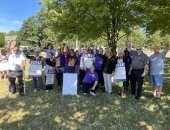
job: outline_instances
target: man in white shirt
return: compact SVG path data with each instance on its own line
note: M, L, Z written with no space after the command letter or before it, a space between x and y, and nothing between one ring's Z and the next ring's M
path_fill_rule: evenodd
M19 87L19 92L20 96L24 96L23 79L23 72L25 69L25 63L26 59L24 55L19 51L19 47L14 47L11 53L10 55L9 53L8 62L8 73L9 87L9 91L14 94L15 92L16 94L16 83L15 85L16 78L18 79Z

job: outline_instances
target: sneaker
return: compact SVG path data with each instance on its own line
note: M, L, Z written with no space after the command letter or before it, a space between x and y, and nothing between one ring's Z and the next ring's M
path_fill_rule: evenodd
M33 91L34 93L37 92L37 89L34 89Z
M87 95L87 93L83 93L83 95Z
M140 97L139 96L135 96L135 99L140 100Z
M90 93L91 95L95 96L96 94L95 95L94 90L91 90Z

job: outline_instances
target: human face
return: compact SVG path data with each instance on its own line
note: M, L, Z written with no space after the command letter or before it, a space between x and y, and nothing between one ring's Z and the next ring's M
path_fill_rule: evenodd
M153 49L154 53L159 53L159 47L158 46L154 46Z
M35 52L35 56L38 57L39 56L39 52Z
M108 56L106 57L111 57L112 56L112 52L110 51L111 50L107 51L106 55Z
M137 47L136 50L137 53L140 54L142 53L142 47Z
M124 54L123 52L119 52L118 55L119 58L123 58Z
M18 47L14 47L13 52L15 54L17 54L19 52L19 48Z
M54 46L50 45L49 44L48 49L53 49L53 47Z
M94 73L95 68L94 68L93 64L90 68L91 73Z
M103 54L103 49L101 47L99 50L99 54Z

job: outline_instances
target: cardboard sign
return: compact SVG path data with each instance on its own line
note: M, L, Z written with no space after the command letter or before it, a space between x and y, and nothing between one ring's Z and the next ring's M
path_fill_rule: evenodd
M53 84L54 84L54 74L46 74L46 85Z
M94 58L85 58L87 57L83 58L85 57L81 57L80 63L80 67L83 68L82 59L84 58L84 62L86 67L89 68L91 68L89 67L93 64Z
M29 71L29 75L32 76L38 77L42 75L42 61L32 61L30 62Z
M62 94L65 95L77 95L77 78L78 80L77 74L65 73L64 72L63 79L63 87Z
M8 61L6 60L2 60L0 63L0 69L1 73L3 71L8 71Z

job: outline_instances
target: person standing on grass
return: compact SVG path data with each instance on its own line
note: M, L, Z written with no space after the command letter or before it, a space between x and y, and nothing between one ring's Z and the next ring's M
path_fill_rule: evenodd
M11 54L9 54L8 63L8 73L9 87L9 91L13 94L17 93L16 92L16 86L15 82L17 77L19 84L19 92L20 96L24 96L24 88L23 84L24 86L23 79L23 72L25 69L26 59L24 55L19 51L19 47L14 47Z
M161 99L161 95L163 83L164 66L164 63L165 57L170 48L170 44L168 42L165 47L164 51L160 52L159 50L161 49L157 46L154 46L153 48L154 54L150 56L149 61L150 75L151 83L153 88L152 92L153 90L153 96L159 99Z
M94 65L92 65L91 64L90 69L86 67L84 60L84 58L82 58L82 61L83 69L85 72L85 76L82 82L82 86L83 94L86 95L87 95L87 94L89 90L90 89L91 89L90 92L91 95L95 96L96 94L95 93L95 89L98 83L98 76L96 72L95 71Z
M57 57L55 58L56 62L56 76L58 85L58 89L60 90L63 84L63 76L65 64L65 57L62 51L62 49L58 49L57 52Z
M94 63L96 73L97 72L99 79L98 83L98 87L104 87L104 83L103 72L103 67L102 69L104 59L106 58L103 51L103 48L99 48L99 50L97 53L97 46L94 47L95 62Z
M125 67L125 63L123 57L124 59L124 54L123 50L119 50L118 55L118 57L116 61L116 65L114 75L114 84L115 82L118 87L118 96L119 94L121 98L122 97L124 92L123 83L125 80L126 82L126 74Z
M52 44L48 44L47 49L45 49L46 54L46 58L50 58L51 52L55 57L56 52L56 51L57 50L53 49L53 45Z
M50 57L45 59L45 65L46 63L45 68L45 81L47 82L48 77L50 81L55 81L53 80L54 78L55 71L56 61L54 57L53 53L50 53L49 56ZM47 84L49 83L46 83L46 92L50 92L48 91L53 89L54 82L50 82L52 83Z
M5 67L3 66L9 64L8 63L8 54L6 53L8 53L6 49L2 49L1 51L0 58L0 63L3 63L1 64L2 66L0 68L0 79L8 78L7 77L7 72L8 68L5 66Z
M142 95L143 80L147 72L148 66L148 58L146 54L144 53L143 53L141 45L140 47L139 45L136 49L136 51L131 50L132 45L131 44L130 42L128 45L128 51L130 51L132 58L132 62L131 67L129 73L130 75L131 73L131 89L132 95L135 95L135 99L139 100ZM136 91L136 82L138 87L137 90L137 94Z
M39 55L41 51L39 50L41 49L37 49L33 52L35 53L34 56L28 56L27 54L27 58L30 59L30 64L35 64L36 61L36 64L41 65L43 69L44 65L44 58L43 57ZM32 75L34 90L34 92L38 92L36 91L39 90L43 91L44 87L43 88L43 83L42 74L40 75Z
M112 92L112 84L111 80L112 74L115 68L116 62L116 60L114 56L113 55L112 49L110 48L106 50L106 54L107 58L104 60L103 69L104 84L105 88L105 93L107 94L111 94Z

